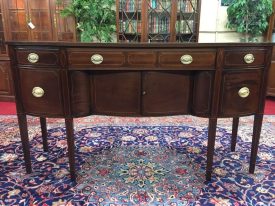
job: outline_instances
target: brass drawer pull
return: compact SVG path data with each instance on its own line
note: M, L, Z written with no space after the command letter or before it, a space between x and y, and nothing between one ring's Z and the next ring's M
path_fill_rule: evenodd
M103 61L103 56L99 54L95 54L93 55L92 55L91 59L92 63L97 64L101 64Z
M238 95L243 98L245 98L249 96L250 92L249 88L245 87L241 88L238 92Z
M246 54L244 57L244 61L248 64L249 64L253 63L255 59L253 54Z
M185 54L187 55L183 55L180 59L181 63L184 64L191 64L193 61L193 57L191 55Z
M35 53L29 53L28 56L28 58L27 58L30 63L37 63L39 59L39 55Z
M34 87L32 91L33 96L38 98L43 97L45 93L43 89L40 87Z

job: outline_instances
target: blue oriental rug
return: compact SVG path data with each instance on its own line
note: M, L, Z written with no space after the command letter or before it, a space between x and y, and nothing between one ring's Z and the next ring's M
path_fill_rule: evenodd
M58 206L87 205L109 206L152 205L169 205L174 206L195 205L235 206L244 205L275 205L274 152L275 118L271 116L265 118L255 174L248 174L251 140L252 117L244 118L241 122L239 131L238 144L236 152L230 152L231 129L231 120L226 119L219 123L216 141L212 181L205 182L205 174L207 143L207 120L186 116L180 116L161 118L130 118L102 117L98 116L75 120L77 179L75 183L71 182L68 169L67 146L63 120L49 120L48 140L49 146L49 153L43 152L42 141L38 121L34 118L29 118L29 134L30 138L33 174L26 174L23 160L22 149L15 116L1 116L0 128L0 205L39 205L43 206L52 205Z

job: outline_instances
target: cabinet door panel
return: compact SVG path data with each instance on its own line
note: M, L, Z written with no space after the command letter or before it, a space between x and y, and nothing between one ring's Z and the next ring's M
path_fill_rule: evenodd
M275 97L275 63L274 60L271 64L271 65L268 77L267 95L270 96L271 96Z
M55 40L60 41L76 41L76 36L75 32L76 28L76 25L74 17L71 16L67 17L66 18L61 16L60 11L72 3L72 0L60 0L58 4L57 5L56 0L51 0L51 4L53 20L53 23L55 27L55 29L53 33L54 37Z
M14 9L24 9L25 7L25 1L23 0L11 0L7 1L7 2L9 6L9 8Z
M94 94L91 95L93 100L93 112L101 114L126 115L140 115L140 87L141 89L140 72L128 72L102 71L99 72L94 72L91 77L92 79L91 84L92 82L91 88L94 88Z
M6 22L8 38L6 39L13 40L19 40L17 41L24 40L28 40L29 38L29 32L27 24L27 9L26 2L21 0L11 0L9 1L3 1L3 5L7 10L7 17Z
M10 73L9 68L10 70L10 65L9 61L1 61L0 64L0 95L3 96L11 96L13 93L11 83Z
M9 40L33 40L48 41L53 40L53 27L51 18L50 0L29 0L25 1L21 0L13 0L9 1L3 1L7 10L7 31ZM31 23L35 26L33 27L28 23Z
M199 72L196 72L194 76L193 98L192 105L192 113L195 115L202 116L206 116L210 114L211 108L211 101L213 86L213 82L214 72L210 71L203 71Z
M89 114L90 114L91 107L90 98L91 100L90 94L93 89L92 85L90 85L90 76L89 72L85 71L71 71L70 74L70 80L71 84L70 88L71 100L71 108L73 116L85 116Z
M50 5L49 0L38 0L40 1L34 0L29 0L28 7L29 5L29 14L30 16L28 20L34 24L35 28L30 30L31 32L31 36L32 40L41 40L45 41L53 39L52 34L52 27L50 13Z
M6 29L7 31L6 25L6 21L4 21L5 10L1 1L0 2L0 56L5 55L6 57L7 53L7 48L5 43L6 35Z
M41 115L46 114L50 116L58 116L56 117L62 116L63 112L62 102L61 85L59 72L52 70L42 70L36 69L38 70L28 69L20 69L20 85L23 104L24 109L28 114ZM36 97L32 94L34 87L41 87L44 91L44 95L41 97Z
M198 40L200 5L200 0L116 0L116 5L117 13L116 17L117 21L117 38L118 42L190 42L197 42Z
M228 116L247 115L252 114L258 111L261 80L262 78L262 70L258 70L250 71L246 70L237 72L238 71L225 72L223 76L223 83L222 88L220 112L222 116ZM248 88L249 92L247 97L242 97L238 94L241 88Z
M190 109L189 107L191 84L191 77L189 72L143 72L143 92L142 90L143 97L143 109L142 111L144 115L165 115L182 114L189 113Z
M10 36L11 40L28 40L29 36L26 19L27 19L27 15L25 10L23 9L9 9L8 14L9 14L8 18L9 18L8 24L9 23Z

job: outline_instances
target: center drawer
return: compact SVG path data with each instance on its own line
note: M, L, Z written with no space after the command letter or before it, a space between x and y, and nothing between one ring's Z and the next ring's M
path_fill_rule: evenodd
M168 51L163 51L159 53L159 63L160 67L167 68L172 68L187 69L185 68L194 69L212 69L214 70L216 58L216 50L192 49L187 49L189 50L173 51L174 52Z
M70 50L68 53L68 57L69 67L72 68L79 68L77 69L86 68L117 68L122 67L125 63L125 56L123 52L121 51L106 51L94 50L88 49L90 50L85 50L81 49L83 50Z
M168 67L170 71L171 70L201 70L205 69L210 70L215 70L216 54L216 49L184 49L171 51L167 51L162 49L157 50L151 49L144 49L143 51L137 50L112 50L106 51L107 50L78 49L73 48L68 50L68 58L69 68L72 70L93 70L97 69L110 70L121 70L125 68L132 70L148 70L148 68L151 70L167 70Z

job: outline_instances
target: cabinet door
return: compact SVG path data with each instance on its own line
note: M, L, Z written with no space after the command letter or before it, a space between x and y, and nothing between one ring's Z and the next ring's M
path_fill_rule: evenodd
M271 64L271 65L268 77L267 93L268 96L272 96L275 97L275 62L274 60Z
M232 71L225 72L223 75L223 83L221 92L221 99L220 112L221 116L232 116L247 115L252 114L258 111L259 103L260 87L261 89L262 70L259 69L255 70L251 69L251 71L248 70Z
M72 3L72 0L60 0L58 4L56 0L51 0L52 16L52 22L54 26L53 29L53 35L54 40L59 41L76 41L76 34L75 29L76 31L75 19L72 17L66 17L66 18L61 16L60 11L66 7L68 5Z
M50 0L10 0L8 1L3 1L7 10L8 34L8 39L21 41L24 40L41 40L45 41L49 40L53 40L52 29L52 24L50 12Z
M143 72L143 89L142 93L143 97L142 104L142 111L144 115L166 115L185 114L189 113L190 109L190 93L191 88L192 78L189 72L176 71L174 72Z
M118 41L123 42L139 41L144 42L198 42L198 34L200 6L200 0L116 0L117 14Z
M211 101L213 86L214 72L212 71L197 71L194 75L193 97L192 100L192 113L193 115L202 116L209 116L209 115L211 111Z
M7 56L7 48L5 44L5 34L6 26L4 20L4 7L1 0L0 1L0 56Z
M20 86L24 110L29 114L38 115L47 115L55 117L62 117L63 111L63 104L61 90L61 85L59 72L55 70L51 69L20 69ZM36 97L35 94L41 95Z
M130 72L125 71L121 72L117 71L100 71L98 72L93 72L91 76L91 88L94 88L93 91L95 93L91 94L93 111L98 114L123 115L140 115L140 93L141 83L140 72Z
M7 20L8 39L11 40L15 40L19 41L24 40L29 40L29 36L30 36L29 30L27 24L28 17L27 4L24 0L10 0L2 2L7 10L7 16L6 20Z
M49 0L28 0L28 10L29 14L28 19L28 25L33 24L34 28L30 26L29 25L31 36L31 40L39 40L48 41L53 39L52 27L53 27L51 20L50 11L50 4Z
M268 76L267 95L267 96L271 96L275 97L275 45L273 48L272 56L272 60ZM274 3L273 5L275 6L275 2L272 3ZM275 19L275 16L274 17Z
M11 83L10 65L9 61L0 61L0 95L2 98L0 99L3 99L11 97L13 94L13 89Z
M175 15L175 12L172 13L173 7L175 7L175 1L150 0L148 1L144 1L144 7L142 7L146 10L145 13L145 19L142 20L146 23L145 24L144 39L141 40L147 42L167 42L171 41L171 36L174 32L175 25L173 24L175 23L173 15Z
M175 21L176 35L176 41L179 42L197 42L198 40L199 21L200 5L200 0L177 0L176 23Z
M141 23L142 0L116 0L117 10L117 36L118 42L139 42L141 39L142 21Z

